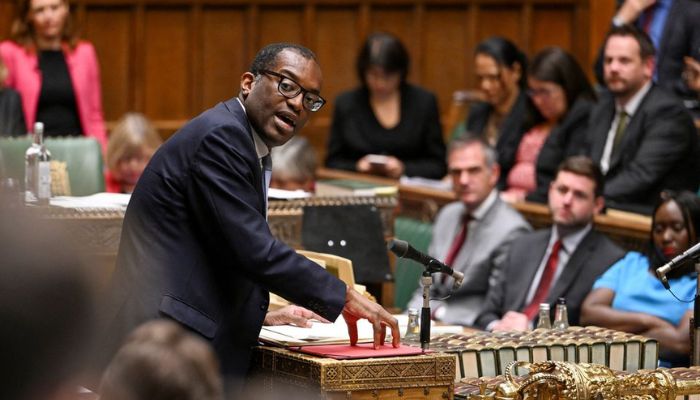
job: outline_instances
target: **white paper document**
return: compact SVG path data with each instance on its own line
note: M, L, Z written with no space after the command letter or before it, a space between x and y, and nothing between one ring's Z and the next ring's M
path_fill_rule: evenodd
M50 198L50 205L60 207L78 209L110 209L125 210L128 204L130 198L130 194L109 193L98 193L93 195L77 197L75 196L58 196Z
M290 325L272 326L263 326L260 333L260 340L265 342L287 346L294 346L330 344L340 344L349 343L349 337L346 323L342 315L333 323L312 322L312 328L304 328ZM364 343L373 341L373 332L372 325L366 320L359 320L357 324L358 326L358 342ZM390 335L389 329L386 336Z

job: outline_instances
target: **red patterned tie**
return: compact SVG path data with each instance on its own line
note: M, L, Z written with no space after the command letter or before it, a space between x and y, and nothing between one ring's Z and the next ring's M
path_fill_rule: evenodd
M527 315L530 321L538 314L539 304L545 300L549 292L556 270L558 264L559 254L562 244L561 240L559 239L554 244L534 296L529 305L524 309L523 313Z
M445 264L451 267L457 255L463 246L466 241L467 236L468 232L468 228L469 222L473 219L470 214L466 214L462 219L462 225L460 229L454 239L449 250L447 255L445 259ZM445 282L446 281L447 275L443 275L442 281Z

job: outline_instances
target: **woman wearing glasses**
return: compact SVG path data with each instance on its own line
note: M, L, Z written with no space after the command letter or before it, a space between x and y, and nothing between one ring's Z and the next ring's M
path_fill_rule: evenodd
M445 155L445 146L443 141L436 98L432 93L406 82L409 65L409 56L403 44L395 37L386 33L375 33L368 37L357 60L357 74L362 83L361 87L342 94L336 99L326 161L327 167L380 175L397 178L403 175L439 179L446 174Z
M35 121L44 122L46 136L81 135L93 137L106 148L106 131L103 117L99 69L95 50L91 43L78 40L73 29L68 0L19 0L17 15L12 26L12 40L0 42L0 54L8 69L7 86L19 92L22 98L26 126L31 129Z
M531 200L546 202L549 184L554 178L558 165L569 156L585 153L585 135L588 117L594 100L594 93L582 69L571 55L559 48L552 47L542 50L533 58L528 77L528 94L534 104L539 115L539 121L523 135L517 150L513 166L508 173L506 179L506 190L502 192L502 197L509 201L522 201L529 193Z

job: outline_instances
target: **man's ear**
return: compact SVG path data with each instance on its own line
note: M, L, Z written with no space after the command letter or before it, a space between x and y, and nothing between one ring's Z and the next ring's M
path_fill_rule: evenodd
M500 176L501 168L500 170L500 165L498 163L494 163L491 168L491 176L489 184L494 188L497 184Z
M256 80L255 75L250 72L245 72L241 77L240 90L241 96L242 94L243 99L246 99L248 95L253 89L255 85Z
M596 215L600 214L603 210L605 206L605 200L603 196L597 196L594 201L595 202L594 209L594 215Z
M644 71L645 77L649 80L653 78L653 74L655 67L655 57L648 57L643 61Z

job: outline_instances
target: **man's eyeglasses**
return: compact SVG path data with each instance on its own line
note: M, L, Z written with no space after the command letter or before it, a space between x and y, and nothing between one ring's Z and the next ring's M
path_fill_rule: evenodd
M310 92L292 79L276 72L268 70L260 70L260 73L274 76L280 79L277 87L280 94L289 99L293 99L301 93L303 95L303 99L302 103L305 108L312 112L318 111L326 102L320 95Z

